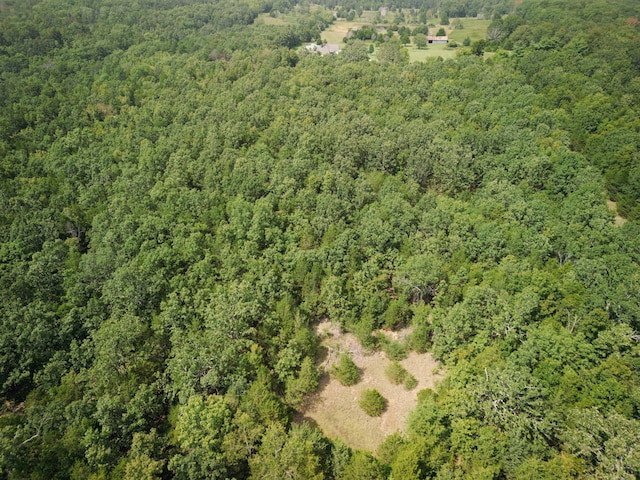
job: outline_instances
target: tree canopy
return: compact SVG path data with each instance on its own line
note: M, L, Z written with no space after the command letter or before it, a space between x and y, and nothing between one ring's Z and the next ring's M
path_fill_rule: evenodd
M152 478L531 478L638 477L640 467L635 450L640 429L640 241L640 140L640 14L637 3L621 1L525 1L512 11L503 1L399 3L398 7L436 10L451 17L491 12L493 20L478 54L408 64L405 47L393 40L379 44L375 63L356 40L340 55L314 56L299 48L334 20L330 9L295 2L162 0L30 0L1 3L0 22L0 473L3 478L93 479ZM423 390L404 434L391 435L377 452L355 452L294 416L319 384L317 322L326 318L358 336L366 349L386 348L389 356L430 350L446 367L447 376L435 391ZM382 345L376 330L412 327L406 344ZM254 21L262 14L283 15L290 21ZM377 2L359 2L352 7L378 8ZM617 201L618 222L606 201Z

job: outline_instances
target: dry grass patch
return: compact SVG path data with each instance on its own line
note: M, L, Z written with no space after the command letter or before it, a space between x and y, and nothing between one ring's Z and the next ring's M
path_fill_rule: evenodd
M403 384L395 385L390 382L385 372L391 362L383 352L367 352L360 344L353 334L342 334L337 327L328 322L323 322L318 327L318 333L324 336L323 345L327 354L321 364L326 372L334 365L341 353L348 352L361 372L360 382L352 386L344 386L325 373L321 378L319 391L298 416L297 421L309 420L317 424L327 437L341 439L353 448L365 450L373 452L388 435L398 431L404 431L407 415L417 404L417 391L426 388L434 388L436 382L442 378L442 374L433 373L439 369L439 365L430 354L418 354L412 351L406 359L399 362L417 381L417 387L408 391ZM359 404L363 391L376 389L387 401L386 410L378 417L370 417L360 408Z
M344 45L343 39L346 37L349 30L367 25L367 22L359 22L355 21L351 22L343 20L337 20L321 33L322 38L331 44L339 44Z
M607 205L609 209L609 210L613 212L615 216L614 219L614 224L619 227L623 225L627 222L627 219L626 219L618 214L617 209L617 203L611 200L607 200Z

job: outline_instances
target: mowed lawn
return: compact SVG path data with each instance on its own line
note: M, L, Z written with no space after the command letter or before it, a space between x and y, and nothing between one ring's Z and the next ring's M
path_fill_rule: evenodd
M453 19L450 19L450 25L445 28L448 33L449 39L450 41L454 41L461 45L467 36L473 41L484 39L487 29L492 20L483 20L472 18L457 18ZM460 22L464 28L450 30L451 26Z
M454 58L459 48L452 48L442 44L430 45L425 49L417 49L413 44L406 47L409 53L409 60L411 63L424 61L428 58L441 57L444 59Z

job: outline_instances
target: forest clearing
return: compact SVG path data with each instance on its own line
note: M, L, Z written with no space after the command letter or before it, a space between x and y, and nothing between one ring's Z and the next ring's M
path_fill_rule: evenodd
M392 363L382 351L366 351L352 333L341 333L339 328L328 321L319 324L316 330L321 337L326 356L321 366L324 372L321 377L319 391L311 397L298 417L298 421L313 420L328 438L341 439L352 448L374 452L386 437L395 432L406 432L406 425L407 416L417 404L419 391L426 388L435 389L436 385L444 376L439 363L428 353L410 352L407 358L400 362L403 367L417 379L417 386L409 391L401 384L395 385L390 382L385 373L385 369ZM361 372L361 377L357 384L350 386L341 385L339 381L329 375L328 371L335 364L340 353L349 352ZM363 390L376 388L388 402L385 412L379 417L367 416L357 404ZM403 336L409 332L392 332Z

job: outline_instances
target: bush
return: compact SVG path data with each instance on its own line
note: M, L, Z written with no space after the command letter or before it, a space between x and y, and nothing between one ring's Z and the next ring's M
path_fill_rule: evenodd
M385 368L385 373L392 384L397 385L403 383L406 377L409 373L398 361L394 361Z
M425 389L420 390L417 395L418 399L418 404L424 403L430 401L435 403L436 399L436 392L429 388L425 388Z
M430 349L432 345L431 339L432 333L432 326L425 323L416 325L408 340L408 345L411 349L416 351L418 353L424 353Z
M349 354L345 353L340 356L338 363L333 370L334 375L342 385L347 386L354 385L359 381L360 375L358 368Z
M363 347L368 350L375 350L378 346L378 340L376 336L374 336L372 332L378 328L378 325L375 318L371 315L366 314L357 323L355 322L347 326L347 330L352 331L357 338L361 345Z
M418 383L416 378L411 374L408 371L407 374L404 380L404 386L406 390L412 390L417 387Z
M385 369L385 373L390 381L395 385L404 384L405 389L410 390L416 387L418 382L414 376L410 373L398 362L394 361Z
M406 349L403 345L398 342L394 341L388 341L383 344L382 348L385 353L390 360L400 361L406 359L408 354Z
M394 329L405 326L411 318L411 312L405 300L392 300L389 304L383 315L383 324L385 328ZM418 44L421 37L416 37L416 46L420 48ZM423 47L426 47L426 37L422 36L424 39L424 43Z
M375 389L366 390L362 393L361 398L359 404L363 411L368 415L374 417L379 416L385 411L386 407L386 401L382 395Z

